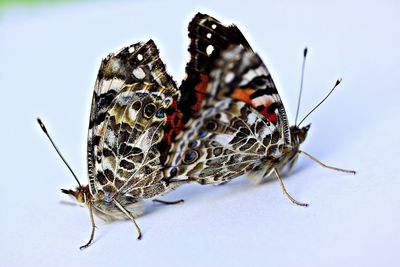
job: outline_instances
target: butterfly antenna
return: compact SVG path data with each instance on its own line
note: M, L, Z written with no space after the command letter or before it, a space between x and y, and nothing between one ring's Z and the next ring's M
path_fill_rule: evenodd
M308 50L306 46L304 49L303 58L301 74L300 88L298 100L296 115L295 120L295 125L297 125L297 122L299 111L301 100L303 88L304 74L305 70L305 66L307 54Z
M44 124L39 117L38 119L37 117L37 121L39 125L48 138L58 154L70 171L75 179L79 186L79 187L83 187L82 186L77 177L73 171L70 166L64 158L60 152L55 144L47 131L47 130Z
M321 101L304 117L298 125L298 127L300 126L305 119L321 105L330 95L341 82L342 80L340 77L336 82L332 89L330 91L325 98Z

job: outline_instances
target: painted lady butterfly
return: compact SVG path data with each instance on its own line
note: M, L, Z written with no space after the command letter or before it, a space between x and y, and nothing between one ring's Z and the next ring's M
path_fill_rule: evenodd
M190 44L189 49L191 57L186 69L187 75L180 88L182 95L179 107L183 114L185 129L178 137L169 153L165 176L205 184L219 184L227 182L246 173L255 183L259 183L263 178L274 174L278 179L285 195L294 203L303 206L308 205L297 201L288 194L280 176L281 170L287 165L290 172L299 154L303 153L324 166L332 169L354 173L354 172L325 165L307 153L299 149L300 144L304 142L310 125L301 128L297 125L289 127L286 112L274 83L268 70L258 55L254 53L241 32L235 25L226 26L210 16L198 13L189 25Z
M117 53L108 55L102 62L100 67L95 85L90 116L87 153L89 185L82 186L74 175L79 185L76 190L62 190L62 192L73 196L79 201L89 206L92 230L89 241L82 248L89 246L93 239L95 227L93 213L107 221L130 219L136 226L140 240L141 232L135 221L135 217L140 215L142 200L155 198L172 190L182 182L167 183L163 178L161 158L165 148L171 126L168 113L175 109L179 93L174 81L166 72L165 67L159 56L156 44L151 40L146 43L137 43L123 49ZM54 145L43 123L38 119L39 124ZM181 202L169 202L156 200L163 203L168 204Z
M129 219L135 224L139 240L142 234L134 218L141 213L141 201L158 197L185 183L216 184L225 183L236 177L247 174L257 183L264 177L275 174L284 192L293 203L306 205L295 200L286 191L279 174L284 166L292 167L300 152L326 167L347 172L354 172L325 165L298 147L305 140L309 127L289 126L285 110L270 74L258 55L254 53L241 32L235 25L225 26L212 17L198 13L189 25L190 49L191 58L186 68L187 75L178 90L172 78L167 74L154 42L137 43L108 56L102 61L95 85L90 116L87 150L89 185L82 186L67 163L79 186L74 190L62 190L62 192L71 195L89 207L92 229L89 241L82 248L89 246L93 240L95 228L93 214L107 221ZM39 124L65 163L64 159L50 137L43 123L38 119ZM155 200L167 204L175 204L181 201L170 202Z

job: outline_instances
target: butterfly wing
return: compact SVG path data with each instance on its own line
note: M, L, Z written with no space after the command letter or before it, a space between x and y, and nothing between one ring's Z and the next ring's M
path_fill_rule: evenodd
M211 74L211 81L207 90L212 97L206 101L206 106L212 106L216 100L221 100L227 97L241 101L247 104L256 110L266 119L268 123L272 124L282 137L285 144L290 144L290 134L287 116L284 106L269 72L267 68L258 55L251 51L248 51L239 46L232 46L222 54L220 59L216 61L215 67Z
M179 107L183 114L183 122L185 123L191 118L193 114L198 114L207 96L206 90L208 86L211 71L214 67L214 61L221 55L219 54L231 45L242 45L246 50L251 50L250 46L240 30L233 24L228 26L223 24L214 18L205 14L198 13L189 24L188 28L189 32L190 43L189 47L190 59L186 67L186 77L182 82L180 89L182 95Z
M216 63L216 67L211 73L210 82L206 90L215 97L205 100L205 105L200 115L190 121L187 130L183 132L174 147L168 162L169 168L166 175L187 177L205 184L211 183L216 184L222 183L247 172L261 170L268 173L272 170L272 165L278 163L283 153L282 148L291 141L285 110L267 68L256 54L240 46L234 46L225 51Z
M166 176L183 176L175 179L186 179L195 180L203 184L217 184L226 182L233 178L241 175L255 168L260 163L261 157L265 153L269 143L268 138L270 139L268 126L262 116L256 116L253 109L245 103L231 99L226 99L216 103L214 107L205 110L200 117L190 122L190 126L183 133L173 147L173 152L168 164L172 167L167 170ZM247 122L251 119L255 120L251 125ZM254 132L253 128L257 128L258 132ZM265 138L265 145L262 143Z
M116 54L111 54L102 61L95 87L89 126L88 141L88 162L90 189L94 197L99 197L110 199L118 194L134 197L150 197L160 191L161 171L159 144L161 143L167 118L165 112L179 95L176 86L171 77L166 73L164 65L159 57L158 51L153 41L145 43L138 43L125 48Z

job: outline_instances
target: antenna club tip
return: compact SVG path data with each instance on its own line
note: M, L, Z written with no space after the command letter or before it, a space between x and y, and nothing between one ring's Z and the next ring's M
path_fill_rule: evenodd
M308 52L308 48L306 46L304 49L304 54L303 52L304 56L305 57L306 57Z
M44 124L39 117L37 117L37 121L42 130L47 134L47 130Z
M339 85L342 81L342 78L339 77L336 82L335 86Z

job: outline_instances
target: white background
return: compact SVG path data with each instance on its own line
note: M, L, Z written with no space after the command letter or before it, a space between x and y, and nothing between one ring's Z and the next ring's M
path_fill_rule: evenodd
M11 8L0 14L0 109L1 113L0 190L1 215L0 266L169 266L400 266L400 192L399 166L400 32L399 5L397 1L279 1L245 1L221 2L209 1L191 3L182 1L90 2L28 8ZM60 148L82 181L86 181L86 135L93 85L101 58L125 45L151 38L155 40L171 74L180 83L188 56L187 24L198 11L206 12L224 22L237 24L253 47L262 57L272 73L292 123L295 115L303 47L308 45L309 53L300 117L312 108L328 91L339 75L344 81L327 102L306 121L313 123L308 137L302 148L326 163L359 171L355 176L327 170L305 158L301 158L293 174L283 180L288 190L296 199L312 204L307 208L295 206L284 197L276 180L253 186L243 177L223 186L186 185L163 198L171 200L185 198L185 204L171 206L149 205L146 213L137 220L143 231L143 240L136 241L136 231L130 221L106 224L99 221L94 244L83 252L78 249L89 237L90 223L87 209L61 203L71 200L58 189L75 187L74 180L34 121L40 115Z

